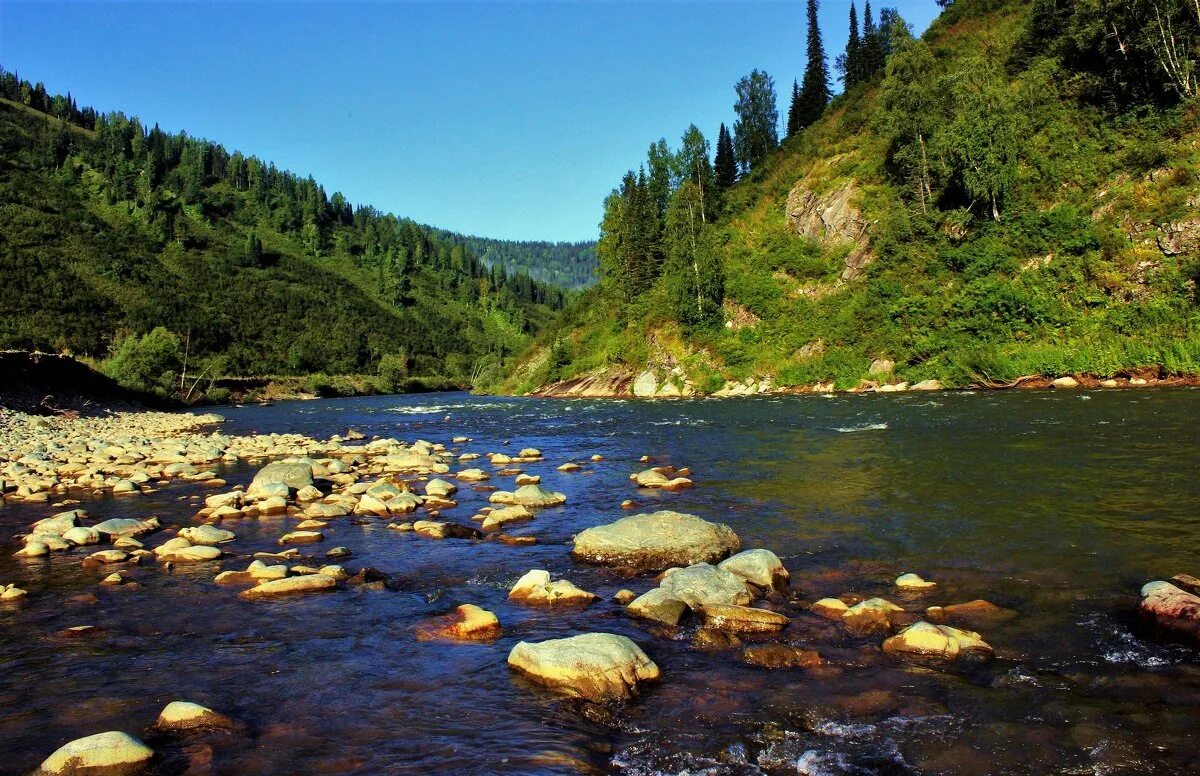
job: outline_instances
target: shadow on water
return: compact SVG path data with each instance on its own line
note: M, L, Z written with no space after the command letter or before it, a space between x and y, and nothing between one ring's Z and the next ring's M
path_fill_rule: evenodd
M108 729L142 733L167 701L184 698L219 709L245 724L238 733L147 739L163 753L159 773L276 774L691 772L849 774L982 773L1187 773L1200 771L1200 672L1197 650L1146 634L1133 616L1139 585L1183 571L1200 573L1200 448L1196 434L1200 390L762 398L651 403L484 398L453 394L301 402L228 409L227 433L300 432L323 438L352 426L369 434L446 442L466 434L471 453L540 447L546 462L524 466L569 500L513 531L539 537L534 547L423 538L344 520L330 524L327 544L352 548L351 571L367 564L394 573L395 591L352 588L290 600L247 602L211 581L218 568L242 568L246 558L173 570L135 567L136 589L102 589L74 555L27 563L0 552L0 579L31 591L25 604L0 607L0 746L0 772L26 773L63 741ZM625 497L645 509L674 508L731 524L747 546L773 548L792 572L794 600L785 640L816 649L828 662L819 669L762 670L742 664L734 651L704 652L689 646L694 625L666 635L629 620L609 598L623 586L642 593L654 583L572 563L567 542L580 529L621 517ZM999 657L983 667L951 668L901 663L880 653L880 636L858 637L802 611L805 601L849 592L886 596L911 608L983 598L1016 610L1017 617L982 629ZM622 633L638 641L663 670L663 680L614 716L556 698L509 674L504 658L517 641L559 637L592 630ZM518 576L536 566L568 578L605 599L587 609L540 611L512 605L505 593ZM463 602L495 610L505 631L495 643L454 645L416 641L413 627ZM83 505L95 516L158 514L167 524L193 524L199 489L177 484L136 500L103 499ZM640 493L628 480L642 455L694 469L697 488L675 493ZM271 549L289 518L236 521L236 553ZM925 599L899 596L890 582L908 570L940 582ZM54 510L12 504L0 510L5 537ZM463 487L453 518L466 522L488 494ZM101 626L87 639L67 639L53 634L80 623ZM221 472L233 484L248 482L255 469L241 464ZM578 474L555 471L567 459L585 464Z

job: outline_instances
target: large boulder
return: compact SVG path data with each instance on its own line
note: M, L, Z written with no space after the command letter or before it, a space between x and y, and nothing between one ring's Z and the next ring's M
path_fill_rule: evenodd
M139 772L153 757L155 752L139 740L121 731L110 731L71 741L56 751L42 763L37 773L48 775L104 774L104 776L119 776Z
M657 622L671 626L677 625L687 609L687 604L660 588L655 588L632 600L627 606L626 611L632 616Z
M736 575L705 563L699 563L683 568L674 568L667 571L660 585L666 595L683 602L693 610L701 610L710 605L727 605L746 606L753 600L753 596L744 579Z
M145 521L129 518L111 518L93 526L94 530L110 540L125 536L139 536L154 532L160 528L160 524L157 518L151 518Z
M254 587L240 592L239 597L250 599L265 598L309 592L334 588L338 581L334 578L320 573L297 576L261 582Z
M660 669L634 642L624 636L605 633L587 633L567 638L549 640L536 643L520 641L509 654L508 665L533 680L571 696L595 702L626 700L636 695L639 682L659 679Z
M905 657L932 658L942 660L986 661L993 657L993 649L976 633L942 625L936 625L920 620L883 642L883 651Z
M1144 585L1141 591L1142 598L1139 608L1142 614L1169 631L1194 638L1200 639L1200 596L1170 582L1162 581L1154 581Z
M726 525L707 521L693 515L664 510L624 518L608 524L586 529L575 537L573 555L577 559L601 565L634 567L649 570L719 561L740 547L740 543L735 533Z
M255 475L247 491L252 496L261 493L275 495L279 485L283 485L291 491L296 491L313 485L313 470L311 464L304 462L296 462L279 461L268 464Z

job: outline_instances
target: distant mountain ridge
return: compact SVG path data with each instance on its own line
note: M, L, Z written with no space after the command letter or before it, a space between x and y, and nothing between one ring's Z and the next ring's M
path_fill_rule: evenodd
M490 267L502 267L509 271L526 272L535 280L573 290L583 289L595 284L598 270L595 241L572 242L505 240L468 235L431 227L439 237L463 246Z

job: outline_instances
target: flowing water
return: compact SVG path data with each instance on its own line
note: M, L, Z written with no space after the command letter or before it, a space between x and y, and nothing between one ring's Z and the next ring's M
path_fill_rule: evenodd
M394 574L392 590L348 587L329 593L250 603L212 582L217 563L164 570L135 566L138 589L97 587L98 573L80 569L78 553L44 562L15 560L16 539L4 539L0 578L30 590L25 604L0 610L0 772L26 773L66 740L114 728L141 735L167 701L183 698L216 708L245 724L241 732L180 739L146 738L161 752L160 773L271 774L513 773L1164 774L1200 772L1200 650L1149 633L1134 614L1142 583L1200 569L1200 390L780 397L649 403L482 398L456 394L303 402L226 410L228 433L296 431L324 438L352 426L369 434L445 442L460 434L474 438L461 449L480 453L538 447L547 460L523 466L570 500L510 533L537 535L537 546L429 539L341 519L331 523L326 544L351 547L350 571L367 564ZM730 524L746 546L774 549L792 572L792 624L781 638L816 649L829 663L820 669L758 669L740 663L737 651L700 652L689 644L694 625L671 635L627 618L609 598L623 586L642 592L655 583L573 563L567 542L580 529L619 518L626 497L647 509L669 507ZM847 592L885 596L911 608L983 598L1018 612L1017 618L982 630L998 659L971 669L905 663L879 651L880 636L858 637L801 609L814 599ZM661 668L664 677L625 708L609 713L559 698L511 674L504 659L515 643L599 630L635 639ZM413 626L464 602L496 611L505 631L494 644L417 642ZM582 611L533 609L508 603L506 589L530 568L545 568L603 597ZM185 525L195 521L194 487L178 483L143 497L84 502L93 517L159 515L164 522ZM676 493L640 493L628 479L644 453L693 470L696 488ZM238 521L236 552L268 551L293 517ZM9 537L53 508L9 505L0 509L2 536ZM898 595L891 580L911 570L941 585L920 600ZM451 517L465 523L488 496L464 486ZM52 634L81 623L105 628L91 639L67 640ZM241 464L222 471L231 484L248 483L255 469ZM581 473L559 473L554 468L570 458L586 462ZM245 568L245 558L224 561L224 568Z

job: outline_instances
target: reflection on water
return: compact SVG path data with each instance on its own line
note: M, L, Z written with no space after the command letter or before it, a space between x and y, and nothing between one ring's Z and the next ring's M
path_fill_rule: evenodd
M97 587L98 573L79 568L79 554L30 563L0 552L0 579L31 591L25 604L0 608L0 749L0 772L27 772L65 740L113 728L140 734L167 701L183 698L215 707L246 724L239 733L180 740L146 738L163 753L161 773L278 774L682 772L852 774L973 773L1200 773L1200 655L1194 647L1153 640L1132 616L1140 583L1184 571L1200 574L1199 390L762 398L656 403L495 399L449 394L293 403L228 410L228 431L296 431L324 437L352 426L366 433L447 442L458 434L474 438L463 450L481 453L538 446L547 461L524 467L570 500L514 531L539 536L536 547L424 539L342 519L328 529L329 542L353 549L352 571L366 564L394 573L399 590L348 589L291 600L247 602L211 582L216 567L135 568L138 589ZM654 583L572 564L566 542L580 529L620 517L619 501L632 497L647 509L667 506L731 524L747 545L773 548L791 569L796 604L846 592L886 596L913 607L983 598L1018 611L1016 619L983 628L999 659L985 667L939 670L898 662L879 652L879 637L858 637L814 617L797 615L783 638L818 650L829 662L822 669L765 671L740 664L735 653L693 650L687 628L671 637L630 622L608 598L622 586L644 591ZM510 675L504 659L517 640L566 636L588 629L623 633L638 641L663 670L663 681L615 717L553 697ZM498 613L505 635L490 645L451 645L414 640L413 626L460 603L476 603ZM506 591L518 575L545 567L606 599L586 610L540 611L508 604ZM166 523L191 524L199 492L181 484L135 500L103 500L84 504L94 516L158 514ZM677 493L637 493L627 478L644 454L693 469L697 488ZM266 550L294 519L235 522L237 553ZM907 570L941 583L927 600L896 595L890 581ZM0 529L9 537L51 508L8 506L0 510ZM466 521L488 494L464 488L454 518ZM80 623L103 627L90 638L70 640L52 635ZM558 463L604 455L575 475L556 472ZM238 465L223 472L232 484L248 482L254 469Z

